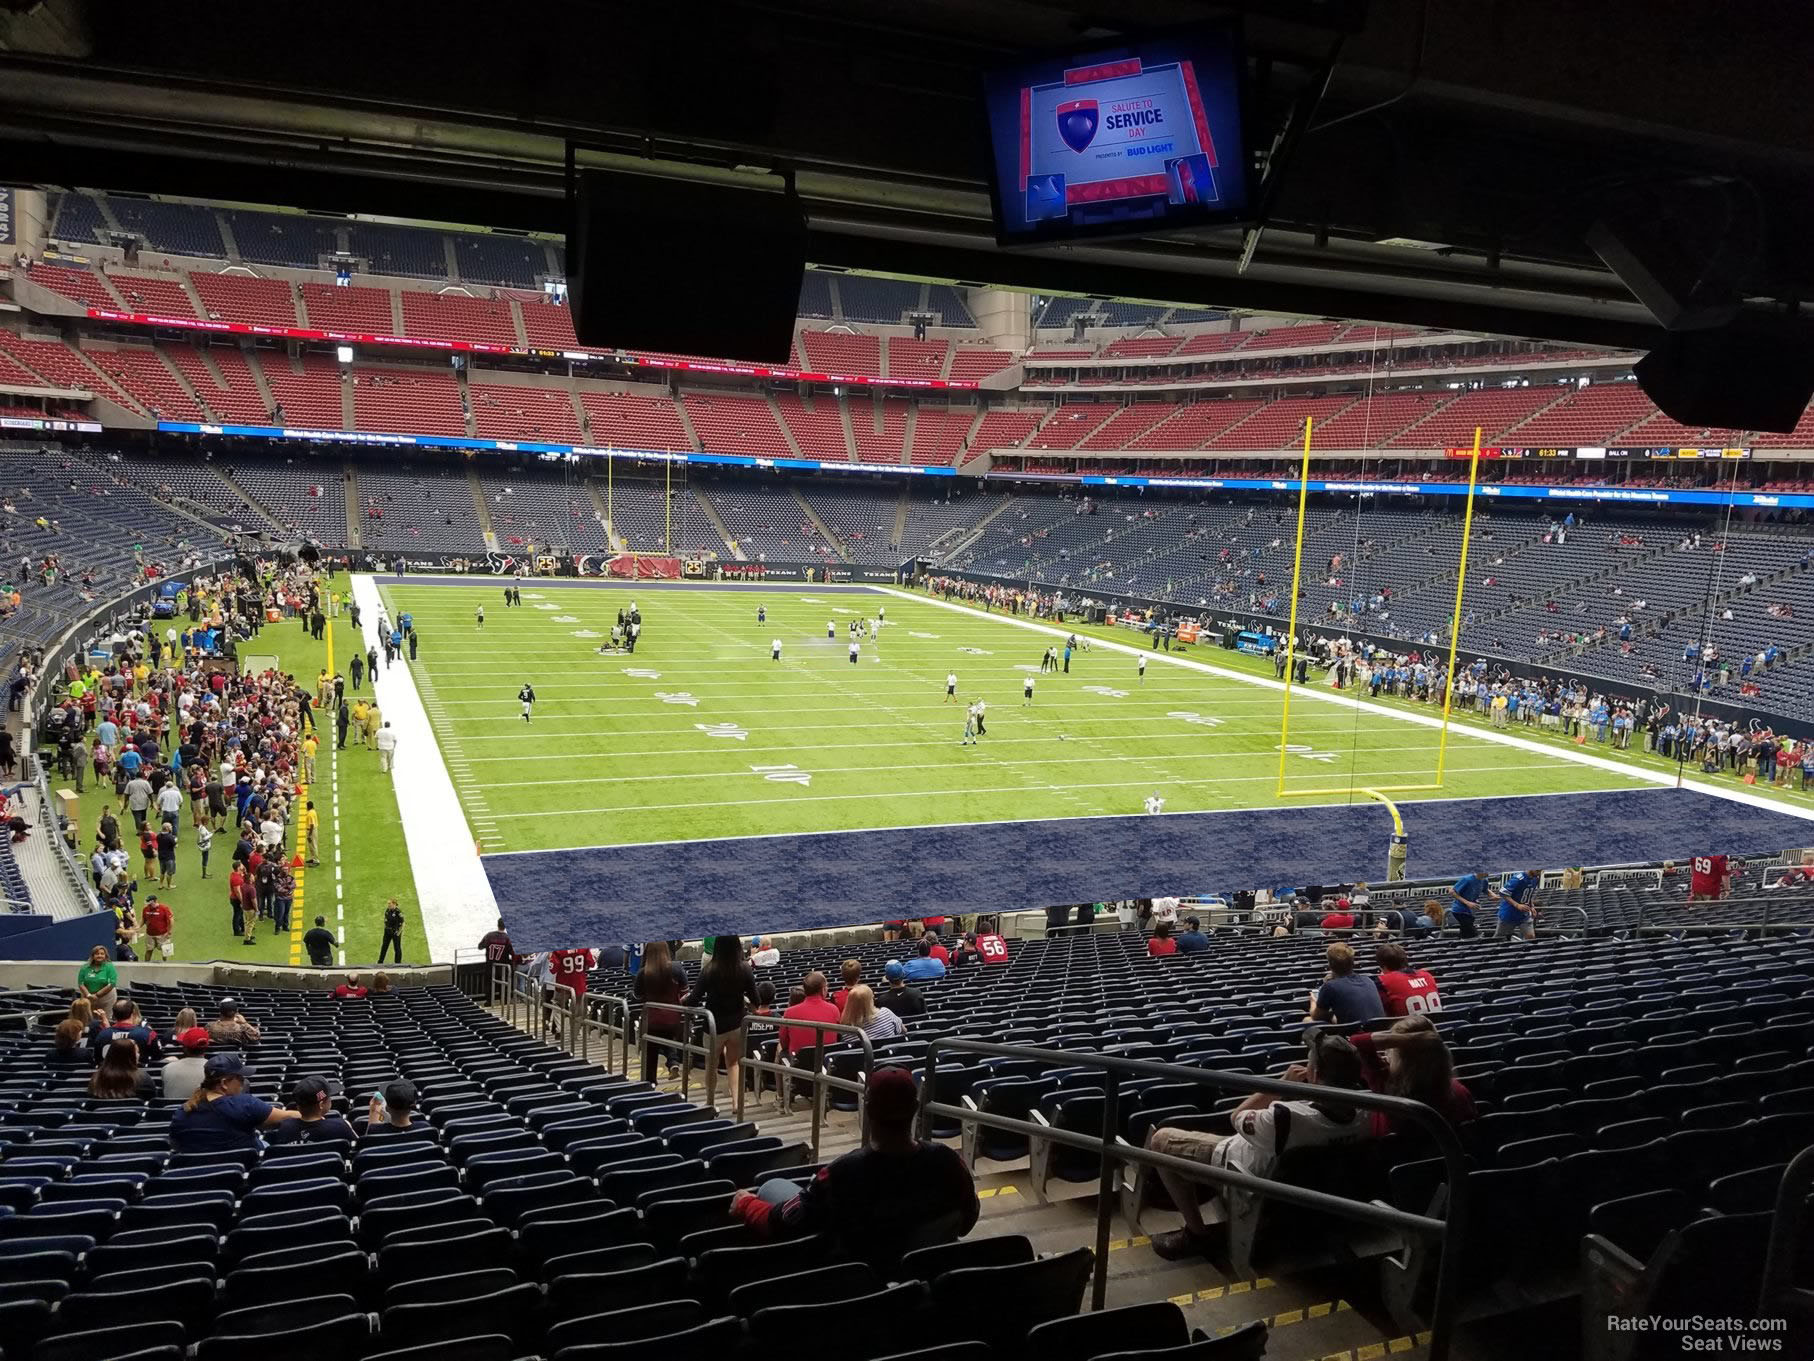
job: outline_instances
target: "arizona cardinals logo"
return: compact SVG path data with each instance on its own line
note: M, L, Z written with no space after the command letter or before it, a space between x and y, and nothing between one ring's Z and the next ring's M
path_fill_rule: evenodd
M1058 104L1055 112L1060 136L1067 146L1075 152L1081 153L1091 144L1099 126L1099 108L1095 99L1081 99Z

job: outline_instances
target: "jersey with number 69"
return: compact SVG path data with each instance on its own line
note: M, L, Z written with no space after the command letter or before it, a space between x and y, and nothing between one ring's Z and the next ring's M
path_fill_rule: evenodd
M1690 893L1697 896L1716 897L1722 892L1727 875L1728 857L1723 855L1695 856L1691 863Z

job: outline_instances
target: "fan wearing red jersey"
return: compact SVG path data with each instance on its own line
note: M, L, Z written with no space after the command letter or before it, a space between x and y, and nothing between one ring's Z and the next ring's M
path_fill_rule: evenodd
M1003 938L997 934L978 934L974 938L976 952L983 964L1005 964L1009 962L1009 948Z
M1428 971L1412 968L1405 949L1397 942L1383 942L1376 947L1376 961L1379 971L1376 980L1387 1015L1397 1017L1440 1011L1442 1004L1436 981Z
M553 952L550 958L552 980L555 985L569 987L579 996L585 996L587 989L587 974L594 964L595 957L592 951L585 949L568 949Z
M1695 856L1691 862L1691 871L1689 901L1714 900L1724 896L1730 884L1731 873L1727 855Z

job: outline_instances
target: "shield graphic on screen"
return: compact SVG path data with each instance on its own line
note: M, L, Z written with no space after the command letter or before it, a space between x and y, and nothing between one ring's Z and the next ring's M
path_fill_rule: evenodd
M1080 99L1059 104L1056 109L1056 117L1060 136L1067 146L1075 152L1082 153L1093 140L1099 125L1099 108L1095 99Z

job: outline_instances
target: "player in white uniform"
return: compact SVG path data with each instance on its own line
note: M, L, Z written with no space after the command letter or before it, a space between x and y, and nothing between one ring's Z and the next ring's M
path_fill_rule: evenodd
M1023 707L1029 706L1033 703L1034 687L1034 677L1028 674L1023 681Z
M1144 684L1144 678L1147 668L1147 657L1143 654L1139 656L1137 670L1140 683Z
M778 662L781 660L782 648L782 640L778 637L772 640L771 647L771 654L772 660Z
M975 732L976 718L974 704L966 709L966 717L960 745L972 745L977 744L976 731Z
M484 606L482 604L477 607L476 614L476 627L482 630L485 620Z
M1165 801L1156 791L1146 799L1144 805L1146 814L1159 814L1164 811Z
M974 702L973 709L975 714L978 736L986 735L985 719L986 715L986 701L980 698Z
M530 723L532 707L536 697L531 685L526 682L519 691L518 697L521 704L521 712L524 723Z
M827 627L827 639L835 639L836 634L835 627L835 621L828 620Z
M852 665L859 663L860 643L854 638L849 642L848 652L849 660Z
M955 702L958 679L956 673L953 671L948 673L946 681L946 702Z

